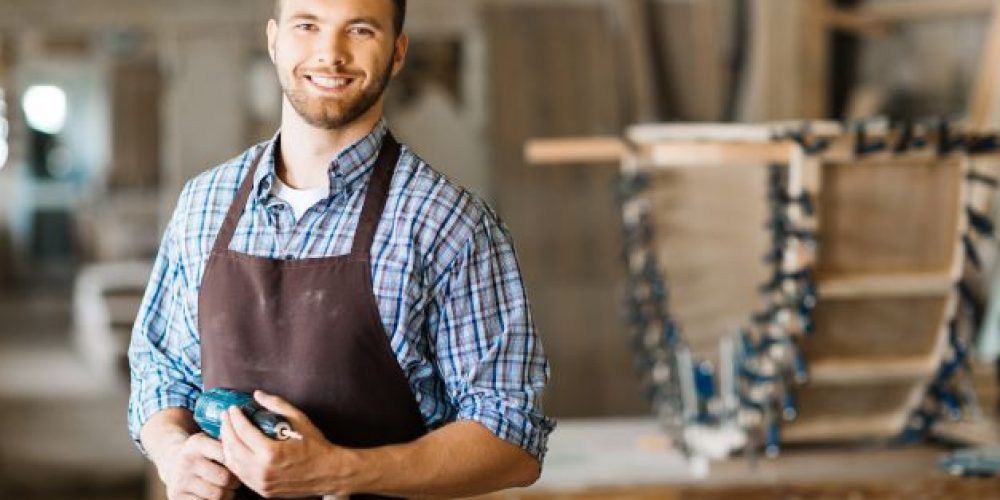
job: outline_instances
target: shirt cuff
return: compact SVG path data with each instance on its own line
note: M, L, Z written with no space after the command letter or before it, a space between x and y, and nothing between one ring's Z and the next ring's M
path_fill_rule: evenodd
M168 408L176 408L187 409L193 413L198 396L197 392L185 394L167 391L160 394L142 399L138 402L130 401L129 408L129 424L130 434L134 444L144 456L149 457L147 451L141 443L140 434L141 430L152 416Z
M537 459L540 465L544 463L544 458L547 451L548 436L556 426L555 420L537 413L505 405L502 399L478 397L467 397L470 401L460 407L459 413L456 419L477 422L501 439L523 449Z

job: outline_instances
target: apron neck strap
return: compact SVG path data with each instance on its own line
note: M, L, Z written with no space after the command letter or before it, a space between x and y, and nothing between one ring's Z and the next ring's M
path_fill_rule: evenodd
M390 131L386 133L370 179L363 207L353 241L352 255L369 258L375 234L387 200L393 174L401 153L401 147Z
M401 146L390 132L386 132L380 151L371 175L362 211L354 237L351 255L368 258L376 230L386 203L393 173L401 153ZM263 155L267 148L265 147L256 153L250 167L224 220L213 247L213 252L219 253L228 249L251 192L255 174L260 165Z

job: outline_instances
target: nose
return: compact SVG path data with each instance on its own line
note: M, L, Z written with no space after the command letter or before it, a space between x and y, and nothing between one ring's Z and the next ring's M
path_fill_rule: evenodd
M338 33L323 37L318 37L317 44L318 61L320 64L334 66L346 66L350 61L350 54L346 37Z

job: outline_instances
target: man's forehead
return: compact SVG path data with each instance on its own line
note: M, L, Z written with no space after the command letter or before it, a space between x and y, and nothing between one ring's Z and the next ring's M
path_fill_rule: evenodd
M391 14L394 8L394 4L393 0L276 0L276 5L278 12L284 12L287 10L307 10L340 9L349 8L373 13L378 12L387 12Z

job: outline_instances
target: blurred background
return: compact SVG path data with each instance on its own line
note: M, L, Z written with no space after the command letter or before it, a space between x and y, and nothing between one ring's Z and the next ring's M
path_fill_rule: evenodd
M412 0L407 26L412 42L407 67L391 88L386 111L394 131L434 167L491 202L515 237L533 311L553 367L545 410L565 423L553 437L553 453L536 493L597 488L588 498L726 498L725 485L753 483L760 498L847 498L847 492L789 484L838 483L837 469L859 498L915 498L892 489L912 478L933 476L938 448L921 444L905 450L865 447L858 462L856 447L794 451L749 470L738 457L704 481L659 436L636 375L622 300L626 286L617 169L600 166L541 168L527 164L522 149L530 138L620 135L631 124L655 122L763 122L791 119L962 119L976 113L995 129L998 61L989 50L995 2L979 0ZM273 7L272 0L0 0L0 430L0 497L14 499L153 499L149 471L126 434L127 366L124 356L133 320L165 222L186 179L273 135L280 115L280 92L265 46L264 27ZM754 267L764 241L762 207L757 220L715 230L746 232L738 246L720 238L730 268L746 253L745 274L716 276L701 261L675 270L682 279L709 287L672 308L695 324L718 313L701 299L736 288L751 296L766 273ZM985 420L993 420L994 368L987 356L976 364L974 378ZM942 477L933 498L971 498L968 487L1000 497L1000 483L958 483ZM727 184L718 193L764 200L764 174ZM995 250L983 242L984 271L973 291L981 308L989 304ZM733 213L691 209L684 222L696 228L718 223ZM583 447L618 450L593 462ZM720 184L701 185L709 197ZM671 242L683 254L684 238Z

